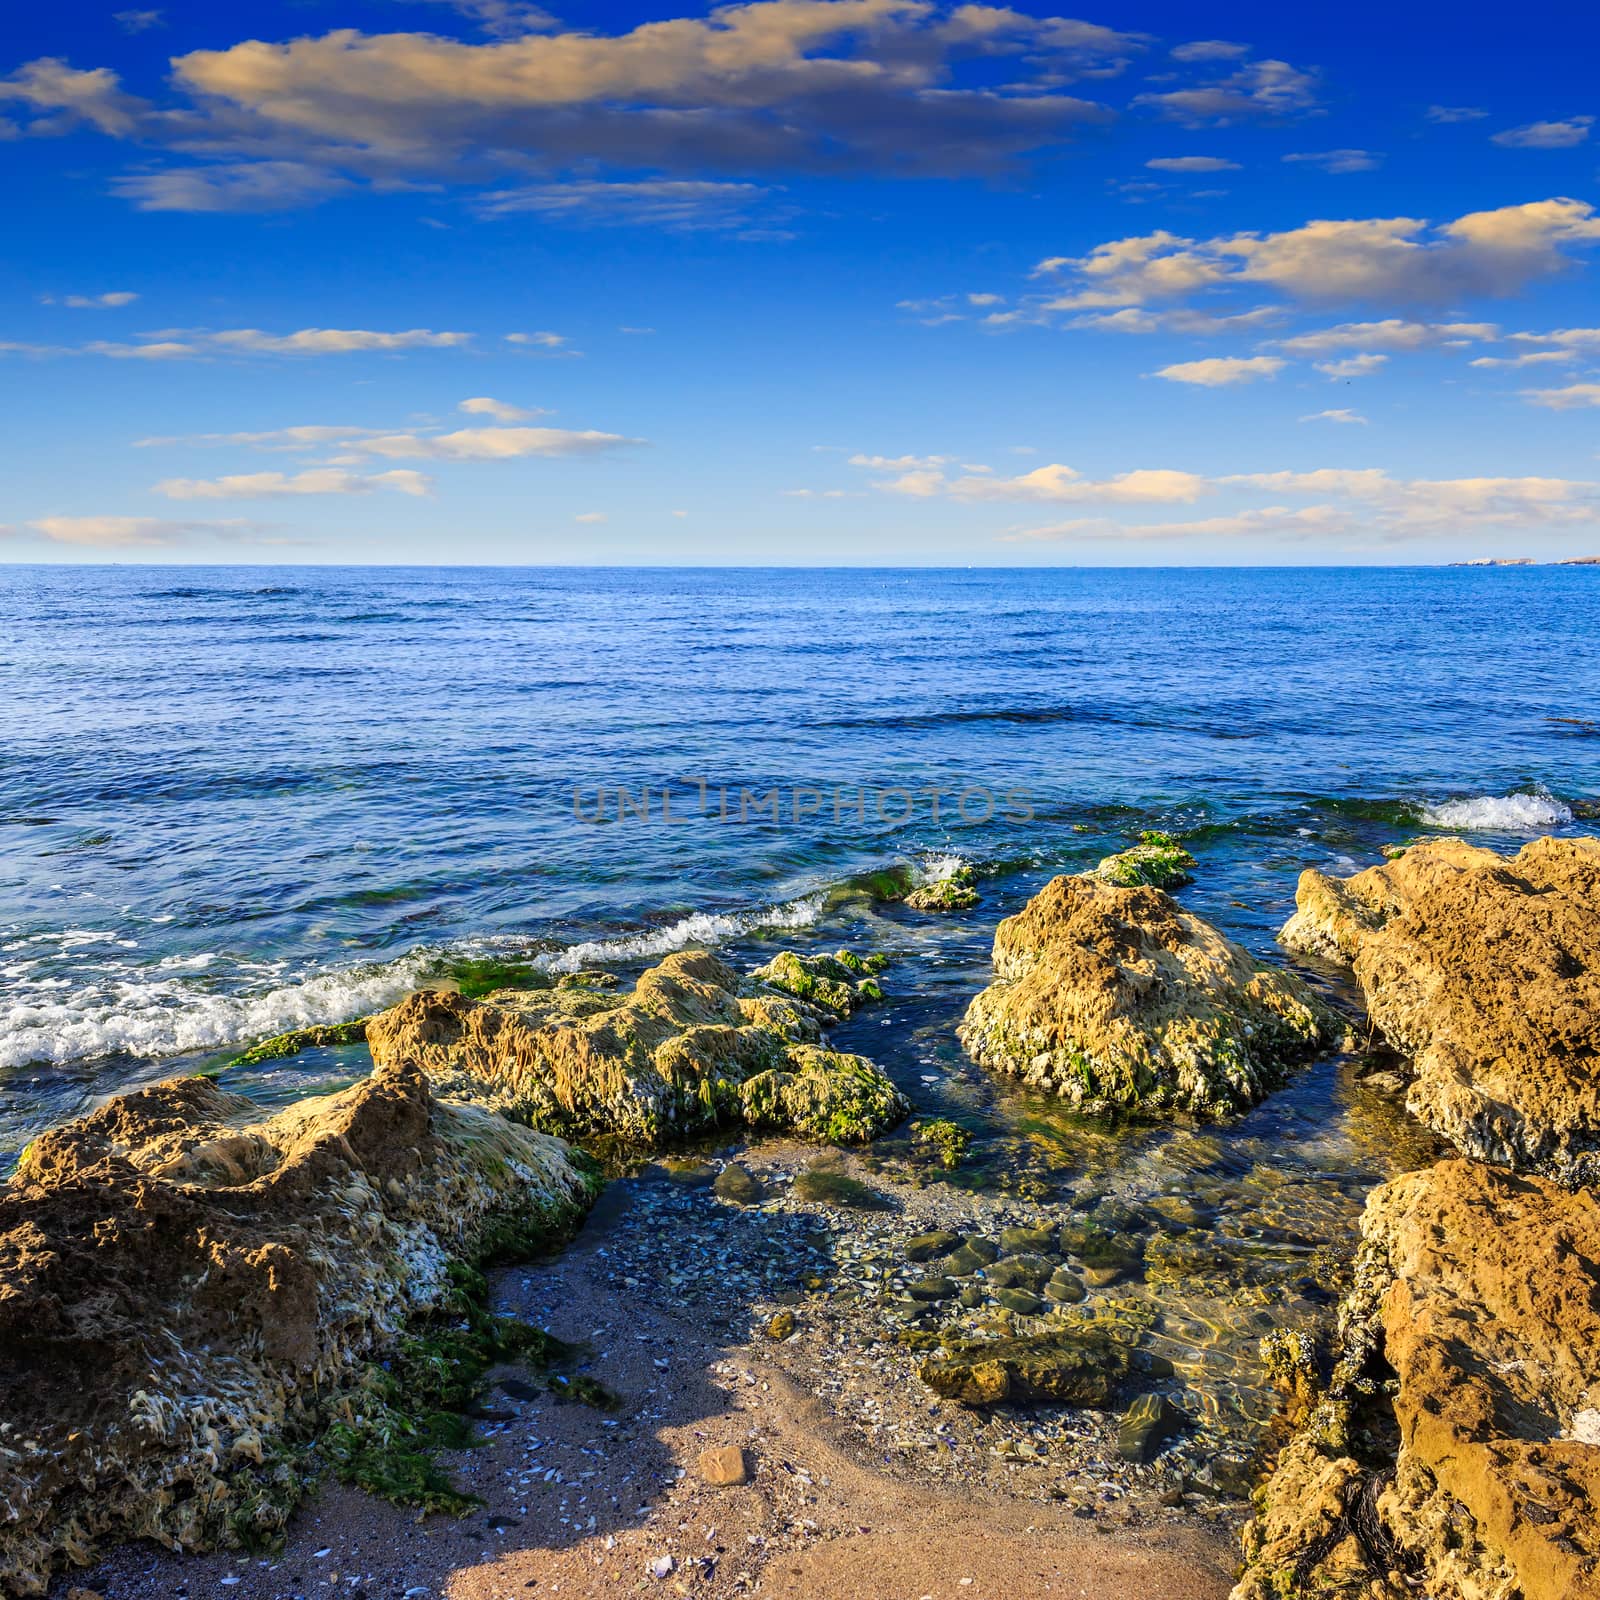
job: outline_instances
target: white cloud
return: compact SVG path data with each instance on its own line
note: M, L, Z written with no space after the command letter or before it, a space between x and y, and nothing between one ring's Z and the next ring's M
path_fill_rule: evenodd
M1468 362L1471 367L1489 369L1513 369L1542 364L1563 363L1577 359L1578 352L1573 349L1558 349L1554 350L1530 352L1514 357L1480 357Z
M1556 330L1545 334L1522 332L1509 335L1513 341L1526 343L1551 344L1578 350L1595 349L1600 351L1600 328L1569 328Z
M581 524L602 524L608 520L607 514L602 512L588 512L578 514L573 518L574 522Z
M1174 364L1158 369L1153 375L1175 382L1208 387L1228 386L1273 377L1287 364L1283 359L1269 356L1210 358Z
M279 429L179 436L153 436L135 440L135 448L166 447L176 445L195 445L204 446L235 445L250 446L265 450L304 451L338 443L347 443L363 436L380 434L389 430L332 425L298 425Z
M1328 409L1300 417L1299 422L1326 421L1341 424L1367 425L1369 419L1352 410L1341 408L1339 409Z
M1151 524L1121 524L1105 518L1077 520L1018 530L1001 536L1001 542L1085 542L1103 540L1134 542L1169 539L1255 537L1300 538L1346 534L1350 529L1349 515L1336 507L1320 506L1296 509L1278 506L1183 522Z
M240 520L210 521L179 521L139 516L50 516L32 521L27 526L48 541L69 546L114 549L155 548L182 544L195 535L235 538L248 537L257 531L256 525Z
M1245 63L1227 78L1202 87L1137 95L1132 103L1149 106L1170 118L1192 126L1219 125L1260 118L1275 118L1316 110L1316 78L1280 60L1266 59Z
M1297 355L1323 354L1342 349L1358 348L1410 351L1436 345L1497 339L1500 331L1497 324L1464 322L1426 323L1396 318L1377 321L1346 323L1277 341L1278 348Z
M1345 380L1372 375L1381 369L1389 359L1387 355L1376 353L1364 353L1328 362L1319 362L1314 364L1317 370L1334 380Z
M1282 158L1283 162L1313 165L1330 174L1338 175L1375 170L1385 158L1380 154L1360 149L1342 148L1327 151L1285 154Z
M423 497L432 492L432 480L418 471L399 469L366 476L335 468L316 468L290 475L274 471L227 476L210 480L181 478L164 480L154 485L154 492L179 500L255 499L310 495L358 495L382 489Z
M1164 332L1194 335L1233 334L1252 330L1281 320L1283 314L1277 307L1263 307L1240 313L1225 314L1178 308L1153 311L1140 307L1131 307L1112 312L1090 313L1072 318L1068 325L1075 328L1090 328L1099 331L1133 334Z
M92 341L77 347L13 346L0 343L0 351L46 355L96 355L116 359L165 361L234 355L280 355L303 356L465 347L472 341L473 334L416 329L393 332L355 329L307 328L283 335L248 329L176 329L135 336L135 341Z
M1113 308L1188 297L1199 291L1233 285L1266 286L1293 300L1334 302L1383 298L1405 302L1452 302L1469 295L1507 295L1570 267L1573 251L1600 241L1600 219L1587 201L1559 198L1468 214L1441 225L1406 217L1314 222L1280 233L1239 233L1199 241L1165 231L1110 241L1079 257L1054 257L1041 263L1034 275L1064 279L1065 289L1042 302L1044 312Z
M74 309L97 309L122 308L139 300L139 295L132 291L111 291L97 295L70 294L59 298L52 296L42 296L43 304L57 304Z
M1246 44L1222 40L1200 40L1179 45L1170 50L1172 59L1187 63L1238 59L1249 54L1250 47Z
M1600 406L1600 383L1577 383L1560 388L1526 390L1521 393L1532 403L1549 409L1562 410Z
M253 160L192 167L171 168L123 175L111 181L112 193L131 201L137 210L155 212L230 213L271 212L315 204L353 188L352 182L336 173L296 160Z
M1145 166L1151 169L1179 173L1207 173L1242 170L1240 163L1216 157L1194 155L1177 157L1155 158L1146 161Z
M1428 120L1442 124L1450 124L1481 120L1490 114L1487 109L1474 107L1431 105L1425 113Z
M1205 481L1193 473L1168 469L1136 469L1099 481L1084 478L1076 469L1057 462L1009 479L991 474L990 469L967 469L966 475L951 478L942 470L949 457L888 457L862 456L852 458L852 464L878 470L905 470L901 477L872 485L881 490L924 499L943 495L968 502L1003 501L1127 504L1189 502L1205 490Z
M1594 116L1584 115L1562 120L1536 122L1503 131L1492 136L1492 142L1507 147L1533 149L1555 149L1570 148L1588 140L1594 120Z
M124 33L135 34L165 25L163 11L159 9L136 10L132 9L113 13L113 19Z
M582 224L632 226L682 231L745 229L750 222L752 209L770 193L763 186L740 182L658 179L629 181L576 180L495 191L483 196L476 209L490 218L529 213L559 221Z
M530 410L488 397L473 397L459 403L458 409L464 413L475 415L487 415L502 423L525 421L535 416L548 414L537 408Z
M29 133L56 133L85 122L111 135L171 148L205 165L134 176L124 191L140 205L165 209L253 209L315 201L357 180L385 186L457 172L479 181L499 172L594 175L598 166L671 178L797 170L965 174L999 172L1086 122L1108 120L1105 107L1060 91L1074 79L1113 77L1148 45L1145 37L1067 18L1030 16L1008 6L943 0L753 0L695 15L658 17L618 32L555 24L527 0L445 0L491 35L478 42L427 32L366 33L350 26L276 42L254 39L173 56L169 101L159 106L126 94L111 69L80 72L55 59L34 60L0 85L0 96L23 106Z
M374 456L391 459L428 459L450 461L485 461L540 457L566 457L596 454L635 445L643 441L601 431L509 426L469 428L441 434L389 433L349 441L350 457Z

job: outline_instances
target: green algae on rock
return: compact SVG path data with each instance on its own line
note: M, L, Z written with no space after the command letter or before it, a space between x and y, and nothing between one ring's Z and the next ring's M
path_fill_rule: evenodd
M1193 882L1192 870L1196 865L1195 859L1174 835L1157 830L1144 830L1136 845L1102 859L1094 870L1094 876L1117 887L1147 886L1166 890Z
M1108 1409L1137 1374L1171 1375L1162 1358L1139 1351L1120 1329L1089 1320L1073 1326L1044 1333L954 1340L924 1362L918 1372L923 1382L938 1396L972 1405L1048 1401L1094 1409Z
M362 1017L347 1022L309 1026L263 1039L227 1062L230 1067L254 1065L267 1060L289 1058L307 1049L343 1046L362 1042L365 1038L367 1024L370 1018Z
M961 864L946 874L918 885L906 895L904 903L911 909L934 912L951 912L973 908L979 903L975 872L969 865Z
M969 1130L946 1117L912 1123L910 1130L915 1143L934 1152L943 1168L953 1170L959 1167L972 1143L973 1135Z
M443 1093L483 1104L529 1126L568 1136L613 1137L643 1146L732 1123L793 1132L813 1141L847 1144L867 1141L903 1118L910 1106L881 1070L865 1058L821 1045L822 1029L868 997L882 958L780 956L747 980L709 952L679 952L642 973L629 994L563 988L531 993L498 992L480 1001L436 990L415 994L370 1022L367 1037L375 1062L416 1061Z
M751 974L752 981L789 994L825 1012L835 1020L843 1020L865 1002L884 998L876 976L887 964L887 958L877 954L861 957L844 948L834 954L804 956L785 951Z
M452 1268L503 1253L526 1254L564 1241L585 1213L598 1187L593 1163L560 1142L471 1106L439 1102L416 1067L385 1069L345 1092L298 1103L264 1120L258 1107L202 1078L178 1079L124 1096L34 1141L0 1198L0 1423L1 1591L42 1595L55 1567L86 1563L105 1541L147 1537L175 1549L231 1547L272 1540L307 1487L300 1448L347 1414L369 1365L400 1346L414 1320L453 1297Z
M1154 887L1120 888L1086 875L1055 877L1018 914L999 923L994 944L995 982L973 1000L958 1031L968 1051L980 1063L1086 1108L1129 1107L1220 1114L1248 1108L1285 1079L1291 1067L1338 1042L1345 1026L1300 978L1255 960L1241 947Z

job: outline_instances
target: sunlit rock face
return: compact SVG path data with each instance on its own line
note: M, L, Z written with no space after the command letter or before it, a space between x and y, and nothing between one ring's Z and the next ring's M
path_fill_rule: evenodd
M1407 1101L1410 1112L1468 1155L1574 1184L1600 1179L1600 840L1541 838L1509 857L1450 838L1413 845L1394 860L1340 880L1310 870L1301 877L1295 914L1279 935L1286 947L1347 963L1361 986L1373 1022L1392 1046L1410 1059L1414 1075Z
M1085 1106L1125 1106L1216 1114L1242 1109L1261 1099L1293 1066L1340 1039L1344 1027L1299 978L1261 962L1155 887L1120 887L1088 875L1057 877L996 931L993 960L997 981L974 998L961 1026L962 1041L978 1062Z
M0 1593L43 1594L52 1568L88 1561L103 1542L137 1537L188 1550L270 1539L304 1492L298 1448L347 1407L357 1373L382 1356L412 1318L448 1302L454 1271L495 1256L549 1248L574 1230L595 1194L594 1165L560 1140L513 1124L483 1109L438 1101L422 1071L405 1065L384 1069L344 1093L302 1101L274 1115L202 1078L178 1079L121 1097L34 1142L0 1196Z
M741 1123L836 1143L861 1142L894 1125L910 1108L889 1080L869 1059L824 1047L821 1030L879 994L874 965L848 954L800 957L786 952L747 979L708 952L675 953L640 975L631 993L581 989L498 991L479 1001L436 990L416 994L367 1023L367 1039L376 1062L417 1062L444 1093L479 1102L527 1125L571 1136L606 1137L644 1146L714 1126Z

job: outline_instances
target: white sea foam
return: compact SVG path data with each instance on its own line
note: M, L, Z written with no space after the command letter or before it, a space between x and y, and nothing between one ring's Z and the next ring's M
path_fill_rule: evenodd
M915 865L919 883L937 883L948 879L969 863L960 855L952 854L928 854L921 857Z
M211 993L181 979L142 977L130 968L116 980L85 983L63 995L58 979L15 988L0 1008L0 1069L42 1061L58 1064L118 1053L148 1060L213 1049L310 1025L338 1022L394 1003L415 987L425 965L422 955L413 955L389 964L328 971L252 994Z
M325 970L289 982L282 964L236 964L228 975L248 990L228 994L197 973L228 967L217 954L166 958L150 966L125 965L109 952L131 944L117 935L74 929L21 939L5 948L28 956L0 966L0 1070L41 1062L60 1065L119 1053L149 1060L223 1048L306 1026L340 1022L392 1005L417 986L445 952L419 949L391 962ZM692 914L659 928L581 943L532 957L532 963L554 973L571 973L593 965L659 956L695 945L715 945L765 929L803 928L817 922L825 906L822 893L740 912ZM38 971L50 945L57 957L73 959L73 978ZM509 948L509 941L477 942L456 948L472 952ZM82 964L95 945L111 958Z
M1423 814L1423 823L1435 827L1490 832L1533 833L1572 822L1573 814L1571 809L1542 789L1533 792L1459 799L1425 807Z
M671 924L638 933L582 943L537 958L535 964L553 973L570 973L605 962L660 956L698 944L714 945L764 929L802 928L814 924L824 911L824 896L820 893L750 911L729 913L694 913Z

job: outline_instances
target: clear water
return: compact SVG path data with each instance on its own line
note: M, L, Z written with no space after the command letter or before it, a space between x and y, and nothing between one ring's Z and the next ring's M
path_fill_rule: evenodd
M997 914L1056 870L1089 862L1146 824L1183 831L1203 864L1189 903L1251 944L1269 944L1302 867L1366 864L1381 843L1425 827L1426 807L1477 798L1465 821L1508 843L1565 821L1567 804L1600 794L1600 574L1588 569L885 571L4 567L0 577L0 1153L107 1092L240 1040L371 1009L402 993L432 951L533 948L557 963L641 955L698 940L739 943L776 924L789 940L853 938L869 903L838 886L884 864L959 855L986 873L988 904L960 925L972 959ZM854 791L970 787L968 819L921 796L851 810ZM791 793L778 823L738 803L776 788L822 790L818 811L795 821ZM978 791L1026 791L1031 820L983 819ZM616 786L652 789L651 821L616 820ZM604 824L575 820L595 812L601 785L613 791ZM936 978L917 967L899 980L915 994ZM661 822L660 789L675 779L673 814Z
M922 1111L958 1116L979 1138L956 1183L1010 1190L1025 1205L1106 1216L1140 1238L1146 1270L1111 1296L1177 1364L1201 1427L1195 1459L1248 1458L1273 1412L1254 1352L1266 1327L1325 1325L1368 1187L1433 1155L1433 1145L1343 1059L1320 1062L1248 1116L1220 1127L1095 1123L992 1077L960 1054L953 1026L987 976L991 930L1056 871L1080 869L1150 825L1180 831L1201 864L1182 900L1256 950L1270 951L1304 866L1354 871L1389 842L1440 827L1510 848L1538 831L1569 831L1600 790L1600 571L1580 569L928 572L12 568L0 570L7 623L0 652L0 1172L33 1133L128 1085L225 1059L239 1043L304 1023L345 1019L397 999L440 954L496 953L633 969L667 949L706 941L751 964L774 946L880 948L892 956L887 1004L856 1017L837 1037L882 1062ZM863 875L898 864L935 872L957 858L979 869L984 904L955 918L922 917L876 898ZM273 1104L353 1078L367 1065L358 1046L223 1073L228 1083ZM649 821L617 817L616 787L652 791ZM745 803L776 788L785 792L777 822ZM794 817L794 789L821 791L808 815ZM1174 1200L1201 1208L1203 1227L1174 1219ZM980 790L1013 797L986 820Z

